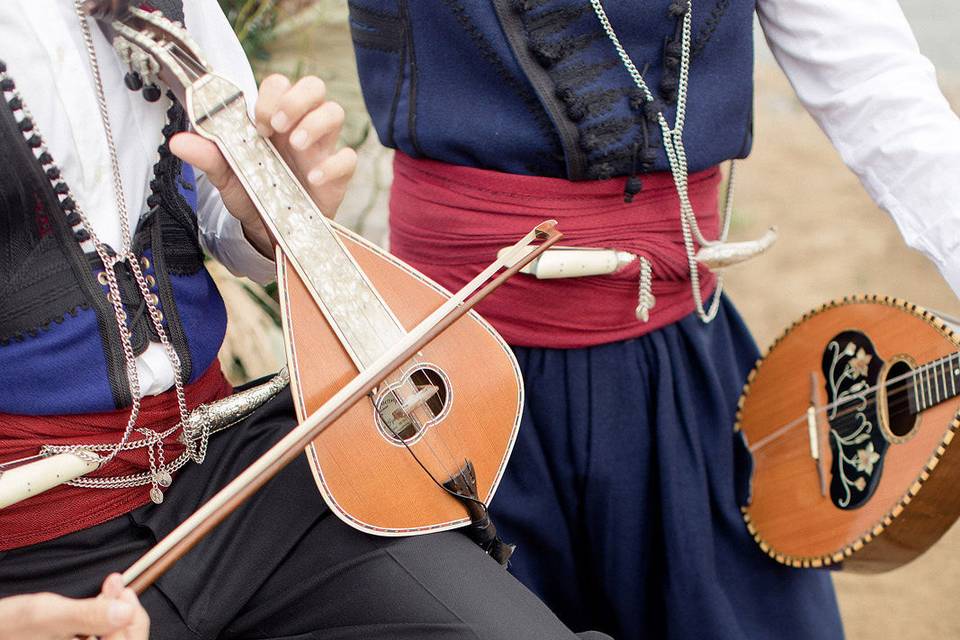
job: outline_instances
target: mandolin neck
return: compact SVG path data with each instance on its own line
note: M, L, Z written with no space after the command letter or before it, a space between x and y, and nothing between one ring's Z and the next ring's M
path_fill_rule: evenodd
M908 377L907 393L911 413L916 414L943 402L960 394L960 353L952 353L944 357L925 364L913 370Z
M340 240L329 222L269 141L259 135L249 115L243 94L236 86L219 76L207 74L191 85L186 94L187 112L197 132L217 144L253 202L287 258L297 271L359 369L369 366L406 332Z

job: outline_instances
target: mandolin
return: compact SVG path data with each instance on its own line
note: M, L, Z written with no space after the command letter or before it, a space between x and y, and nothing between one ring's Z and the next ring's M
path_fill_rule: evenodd
M379 248L325 218L270 142L257 133L241 90L212 71L186 30L161 15L114 0L88 3L89 10L102 20L122 59L148 82L159 80L173 92L185 108L195 131L216 143L255 204L276 242L279 289L292 393L302 423L362 373L388 361L397 344L413 343L411 329L440 308L450 313L500 269L523 267L534 239L560 238L550 223L540 226L454 296ZM448 529L485 520L486 506L494 495L516 437L523 397L521 377L512 352L491 326L471 311L405 359L305 447L317 487L334 513L352 527L379 535L412 535Z
M808 313L779 338L751 372L740 401L736 427L744 436L754 461L750 501L741 509L749 530L764 552L779 562L796 567L821 567L842 564L843 568L867 573L891 570L917 557L941 537L960 514L960 450L949 446L960 423L960 339L944 321L921 307L901 300L878 296L855 296L832 302Z

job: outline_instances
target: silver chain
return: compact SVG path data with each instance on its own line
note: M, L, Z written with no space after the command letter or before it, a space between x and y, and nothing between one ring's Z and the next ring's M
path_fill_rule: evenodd
M132 239L120 168L94 43L82 0L75 0L74 6L79 22L96 88L98 107L105 134L111 161L114 188L121 229L121 249L114 254L106 244L100 241L93 227L76 198L76 212L103 265L109 293L107 297L113 308L123 350L132 404L130 414L122 437L118 443L111 445L79 445L45 446L42 451L49 453L92 451L108 451L102 462L107 463L122 451L143 447L147 447L150 464L150 473L108 478L79 479L69 483L78 486L94 486L104 488L118 488L151 484L150 496L153 501L159 503L164 498L160 486L169 486L172 472L192 456L192 446L172 464L165 463L162 445L163 437L171 434L181 425L187 423L188 415L180 360L163 327L161 314L132 247ZM159 435L150 430L140 429L148 437L130 443L140 413L141 393L131 335L114 267L124 262L128 264L146 306L151 322L173 368L180 423ZM205 451L205 441L200 447Z
M690 275L691 287L698 315L704 323L712 321L718 312L723 286L722 274L717 274L717 284L709 309L705 309L701 293L695 242L704 247L724 242L728 235L732 210L732 201L734 173L732 160L727 191L724 221L719 239L711 241L702 236L688 193L688 165L682 138L685 120L692 33L692 0L688 0L688 7L683 17L681 58L675 123L672 130L661 109L657 115L671 172L680 202L680 221ZM649 104L655 100L644 79L621 43L612 26L600 0L589 0L604 31L616 50L626 70Z

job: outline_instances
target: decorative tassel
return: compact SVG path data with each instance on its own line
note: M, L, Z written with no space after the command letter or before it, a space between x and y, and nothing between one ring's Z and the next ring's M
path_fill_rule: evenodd
M656 299L652 292L652 268L648 259L644 256L639 256L640 264L640 269L638 299L638 304L635 311L637 319L645 323L649 321L649 312L656 306Z

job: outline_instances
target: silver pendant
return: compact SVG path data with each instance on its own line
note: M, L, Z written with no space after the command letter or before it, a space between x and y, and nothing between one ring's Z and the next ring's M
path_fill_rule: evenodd
M163 487L169 487L172 483L172 475L165 469L155 474L156 483Z
M773 245L777 238L776 227L770 227L760 238L751 241L735 242L721 242L701 248L695 256L697 262L711 269L721 269L748 260L765 252Z
M162 504L164 497L162 491L157 487L153 487L150 491L150 497L152 501L156 504Z

